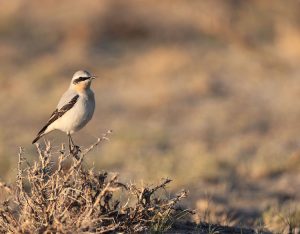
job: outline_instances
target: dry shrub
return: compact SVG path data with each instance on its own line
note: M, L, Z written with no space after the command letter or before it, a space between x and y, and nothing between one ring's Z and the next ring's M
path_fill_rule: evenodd
M180 200L186 197L185 190L172 198L166 198L161 192L171 180L165 178L158 186L142 187L132 184L126 184L119 182L117 176L106 172L99 172L84 165L83 160L86 155L106 137L105 135L90 147L80 151L75 155L71 155L62 147L58 157L54 156L54 152L50 144L46 144L44 149L37 145L39 160L31 164L25 159L22 148L20 149L16 184L12 186L2 183L0 187L10 193L9 198L2 203L0 211L0 232L27 233L72 233L93 232L97 233L116 232L164 231L170 228L174 221L189 213L189 210L180 209L177 205Z

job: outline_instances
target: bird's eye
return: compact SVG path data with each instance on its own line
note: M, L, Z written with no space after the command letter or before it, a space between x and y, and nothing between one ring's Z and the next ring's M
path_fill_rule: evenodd
M76 79L72 82L75 84L78 84L79 82L84 81L90 79L90 77L80 77Z

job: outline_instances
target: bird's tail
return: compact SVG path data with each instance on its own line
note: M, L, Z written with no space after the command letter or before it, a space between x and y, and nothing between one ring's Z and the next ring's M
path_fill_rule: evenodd
M37 136L32 142L32 144L36 143L41 137L41 135L37 135Z
M36 143L41 137L47 133L46 131L48 127L48 125L45 125L38 133L36 137L32 142L32 144Z

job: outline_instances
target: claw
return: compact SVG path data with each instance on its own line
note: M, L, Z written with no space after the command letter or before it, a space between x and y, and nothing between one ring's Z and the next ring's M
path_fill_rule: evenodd
M71 148L70 153L77 159L79 159L79 154L81 151L80 147L76 145L73 145L72 150Z
M71 153L77 160L79 157L78 155L81 151L80 147L74 144L73 140L70 134L68 134L69 146L70 155Z

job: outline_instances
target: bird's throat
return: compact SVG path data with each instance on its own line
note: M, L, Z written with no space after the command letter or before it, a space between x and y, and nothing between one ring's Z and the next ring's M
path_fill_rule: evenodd
M86 83L80 83L76 85L75 85L74 89L79 93L82 93L85 92L88 88L89 90L90 84Z

